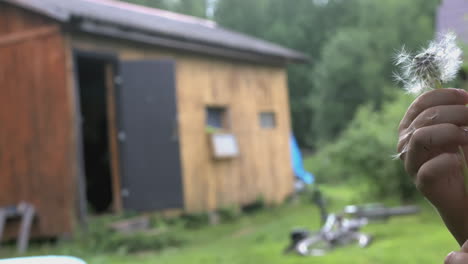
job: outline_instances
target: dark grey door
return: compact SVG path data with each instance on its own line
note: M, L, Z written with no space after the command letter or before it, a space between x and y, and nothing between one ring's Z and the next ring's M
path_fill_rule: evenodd
M171 208L183 208L183 199L179 147L178 138L176 132L177 117L175 89L175 65L173 61L167 60L146 60L142 61L123 61L120 68L122 84L119 94L119 106L120 124L119 139L121 143L122 193L123 205L126 210L147 211Z

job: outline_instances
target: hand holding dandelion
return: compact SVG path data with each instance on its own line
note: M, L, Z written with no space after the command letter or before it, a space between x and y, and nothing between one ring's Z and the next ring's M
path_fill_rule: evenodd
M405 89L410 93L417 95L429 90L441 88L443 84L453 80L456 76L461 66L462 62L461 58L462 52L456 43L456 36L452 33L448 33L440 36L438 40L431 42L427 48L422 50L414 56L407 52L404 47L395 58L395 64L401 68L401 72L394 75L395 79L403 84ZM465 187L465 193L468 194L468 168L462 147L458 145L458 151L463 161L462 168L462 172L464 177ZM414 128L404 132L402 137L406 138L411 137L415 130ZM399 157L408 151L408 142L407 140L401 151L397 156Z

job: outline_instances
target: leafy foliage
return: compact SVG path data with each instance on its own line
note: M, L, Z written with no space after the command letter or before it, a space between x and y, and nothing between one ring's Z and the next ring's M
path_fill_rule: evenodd
M199 17L205 18L207 14L206 10L207 10L207 0L119 0L122 1L142 5L155 8L166 10Z
M199 212L201 213L196 213L186 214L182 216L182 219L184 223L184 226L189 229L195 229L200 228L209 224L209 217L208 213L207 213Z
M404 200L414 198L415 188L406 174L400 161L396 160L392 161L392 155L396 153L397 129L400 120L413 98L401 92L392 102L384 104L381 112L374 112L372 105L365 105L358 110L356 116L349 126L335 142L325 147L313 157L307 161L306 167L315 174L319 182L348 182L352 181L367 182L371 196L384 197L397 195Z
M109 224L113 219L102 218L100 219L95 219L87 230L79 234L75 240L77 246L80 250L84 251L106 253L114 252L124 253L134 253L149 250L153 251L154 250L158 251L170 247L178 247L184 244L186 239L179 234L171 232L138 232L130 234L119 233L110 229Z
M170 2L166 0L120 0L122 1L136 4L150 7L168 10L170 9Z
M356 24L340 28L328 41L322 48L321 61L315 68L313 72L315 92L310 96L310 100L315 107L314 112L314 125L313 130L317 140L327 142L337 137L353 118L356 111L361 105L368 103L376 110L380 109L382 103L388 99L388 94L394 90L392 75L393 68L392 61L392 56L398 48L404 45L411 49L418 47L426 43L433 35L433 19L431 15L437 3L436 1L425 1L426 5L419 1L375 1L361 0L356 2L358 17ZM420 5L425 5L424 10L420 9Z
M382 71L383 65L375 61L370 51L372 46L372 36L367 32L353 28L348 28L339 31L329 42L329 44L324 48L322 56L322 62L315 69L315 83L316 87L324 87L317 91L316 95L311 97L316 110L316 117L314 125L315 135L322 140L328 140L336 138L340 132L344 129L348 121L352 119L358 106L368 101L372 98L376 101L381 99L382 95L382 89L375 89L381 85L379 81Z

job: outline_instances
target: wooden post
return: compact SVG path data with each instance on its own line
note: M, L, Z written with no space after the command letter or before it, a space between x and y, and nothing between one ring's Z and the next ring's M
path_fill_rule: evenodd
M76 198L77 213L80 226L85 230L87 230L87 223L88 209L86 193L86 181L84 155L84 140L82 128L82 114L80 100L80 90L78 68L78 60L72 49L67 49L66 60L67 60L66 64L68 76L68 86L72 89L70 93L72 97L71 101L74 106L74 115L73 113L74 124L76 160L76 183L77 187ZM69 35L65 39L67 46L72 47Z
M113 197L113 208L114 212L118 213L122 212L121 182L120 171L120 167L119 158L120 160L118 141L118 128L116 114L116 98L114 80L114 76L113 65L108 63L105 67L107 111L108 129L109 148L110 154L110 162L112 183Z

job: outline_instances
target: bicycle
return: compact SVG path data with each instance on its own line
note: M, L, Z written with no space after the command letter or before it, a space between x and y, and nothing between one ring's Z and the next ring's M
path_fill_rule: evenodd
M373 238L371 235L360 232L361 228L366 225L372 220L386 220L393 216L410 215L418 213L420 210L418 206L404 206L388 208L380 204L369 204L360 206L356 205L349 205L344 208L343 212L336 214L328 214L326 209L320 191L318 195L314 193L314 200L320 209L323 226L318 232L312 233L305 229L297 229L292 231L290 235L291 242L290 246L286 248L285 253L293 252L293 251L303 256L321 256L337 247L349 244L356 241L361 248L365 248L372 242Z

